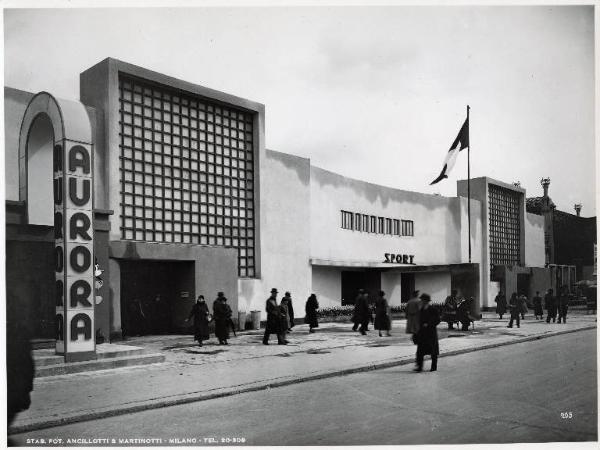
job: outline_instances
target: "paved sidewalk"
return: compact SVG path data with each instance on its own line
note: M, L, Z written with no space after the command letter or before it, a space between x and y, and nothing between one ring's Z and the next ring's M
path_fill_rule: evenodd
M230 395L332 376L405 364L414 362L415 347L404 332L405 320L395 320L393 324L392 337L380 337L372 329L366 337L351 331L351 323L322 323L317 332L309 335L306 325L296 326L288 338L290 345L277 346L275 336L271 336L271 346L262 346L262 331L245 332L229 339L229 346L218 346L214 338L202 347L195 346L191 336L161 336L132 338L123 343L143 347L166 354L166 362L151 365L47 377L35 379L31 409L18 415L9 432L13 433L50 427L57 425ZM487 313L471 332L448 330L445 323L438 326L441 357L526 341L596 327L596 315L573 313L566 324L548 324L528 318L521 322L521 328L506 328L507 320L499 320ZM441 358L439 368L443 371L444 364Z

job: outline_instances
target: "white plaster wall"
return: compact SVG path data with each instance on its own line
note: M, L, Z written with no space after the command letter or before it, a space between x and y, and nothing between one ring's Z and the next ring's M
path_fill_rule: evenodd
M450 198L393 189L347 178L315 167L311 167L311 257L315 258L338 261L362 261L379 263L384 261L384 253L415 254L414 263L421 265L458 263L467 262L462 259L461 218L460 206L456 198ZM346 230L341 228L341 210L395 219L413 220L414 224L414 237L401 237Z
M391 305L401 305L401 273L395 272L382 272L381 277L381 286L382 290L386 293L386 297Z
M529 267L544 267L545 263L544 223L544 217L536 214L526 213L525 228L525 265Z
M451 276L449 272L441 272L437 273L415 273L415 289L420 291L421 294L426 293L430 295L433 302L443 302L448 295L450 295L451 289Z
M341 269L334 267L325 267L313 266L312 271L312 291L317 296L320 307L324 307L341 306Z
M261 233L261 279L242 279L238 280L239 306L240 310L258 310L262 312L262 321L266 318L264 309L272 287L279 289L278 301L287 290L291 292L295 308L302 312L306 299L311 292L311 267L309 263L310 235L310 209L309 170L310 164L308 159L271 151L266 151L261 167L260 221Z

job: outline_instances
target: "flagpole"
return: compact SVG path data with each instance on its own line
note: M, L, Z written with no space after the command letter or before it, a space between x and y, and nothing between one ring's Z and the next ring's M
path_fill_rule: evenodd
M467 105L467 112L468 134L469 132L468 140L468 144L469 144L467 148L468 152L468 207L468 251L469 265L471 262L471 223L470 200L470 132L469 127L470 129L469 115L470 107L471 106Z

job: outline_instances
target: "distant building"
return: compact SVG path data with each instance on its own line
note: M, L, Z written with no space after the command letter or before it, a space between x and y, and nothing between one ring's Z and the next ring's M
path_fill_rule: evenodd
M596 242L596 217L580 217L582 205L578 204L574 206L576 214L572 214L558 210L548 194L550 178L543 178L541 182L544 191L543 196L527 198L526 202L527 212L539 215L544 217L545 243L545 251L546 267L573 267L575 271L575 276L569 278L568 283L564 280L557 280L557 283L570 284L577 280L592 279L594 270L594 246Z

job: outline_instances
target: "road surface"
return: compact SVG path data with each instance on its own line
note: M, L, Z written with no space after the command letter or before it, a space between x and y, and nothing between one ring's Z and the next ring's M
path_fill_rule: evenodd
M69 425L10 436L13 445L36 445L35 439L56 439L55 444L68 445L67 439L88 439L75 444L93 443L92 439L109 439L101 445L111 444L111 439L155 439L162 445L187 444L202 445L354 445L502 443L568 441L597 441L596 330L589 330L476 352L440 358L438 372L413 373L410 365L302 383L296 385ZM426 358L425 369L430 367Z

